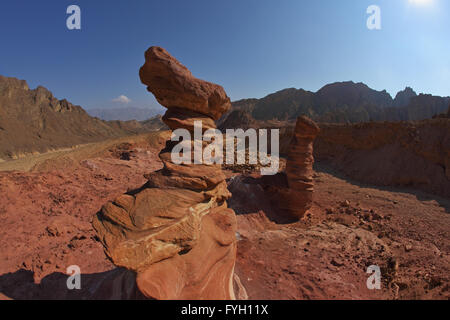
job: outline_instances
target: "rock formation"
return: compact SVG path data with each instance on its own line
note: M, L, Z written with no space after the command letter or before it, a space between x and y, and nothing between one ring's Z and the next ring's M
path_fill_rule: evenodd
M313 165L314 161L313 152L313 146L314 140L319 132L319 128L314 121L302 116L297 119L294 135L288 155L286 166L286 173L288 185L290 191L290 195L285 205L290 213L294 216L299 218L303 217L306 212L312 205L313 187Z
M236 252L236 218L233 210L228 208L226 201L231 195L227 188L225 177L219 165L193 164L179 165L172 162L170 153L176 142L168 141L159 156L163 163L163 169L147 175L148 181L140 190L123 195L104 206L93 222L95 228L108 256L118 266L137 272L137 284L141 292L148 298L163 299L233 299L233 274ZM140 70L140 79L154 95L159 102L168 109L162 120L172 129L184 128L193 133L195 120L201 120L204 130L216 127L214 122L231 107L230 100L221 86L195 78L189 70L163 49L159 47L151 47L145 54L146 62ZM194 145L195 141L186 142Z
M287 153L286 170L272 177L271 176L263 177L263 182L267 194L273 206L279 209L279 213L280 217L274 217L274 220L281 223L299 221L311 207L313 195L313 166L314 162L313 151L313 143L320 130L315 122L306 117L302 116L297 119L296 125L290 141L289 150ZM290 133L282 135L280 143L284 143Z

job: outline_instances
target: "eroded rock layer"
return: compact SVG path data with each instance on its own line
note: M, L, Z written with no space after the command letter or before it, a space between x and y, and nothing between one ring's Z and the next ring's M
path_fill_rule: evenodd
M234 211L228 208L226 201L231 195L227 188L225 178L219 165L193 164L177 164L172 161L171 152L176 143L168 141L159 156L163 163L164 168L147 176L148 182L138 191L123 195L103 207L93 223L107 254L116 265L137 272L137 284L140 290L146 297L158 299L233 299L233 274L236 252L236 221ZM215 129L215 121L231 107L230 100L222 87L193 77L190 71L163 49L159 47L152 47L145 53L146 61L140 72L141 81L163 106L169 108L162 120L173 130L182 128L194 133L194 121L201 121L204 129ZM183 142L192 144L199 143L204 147L204 142L191 140Z
M320 133L315 143L315 155L318 160L344 173L357 181L382 186L395 186L412 188L422 190L428 193L436 194L450 199L450 120L442 118L413 122L375 122L351 125L331 124L322 124Z
M313 143L320 130L316 123L308 118L302 116L297 119L296 125L289 149L286 167L287 188L283 188L278 191L278 200L281 208L285 209L292 219L301 219L312 205L313 189L313 166L314 162L313 151Z

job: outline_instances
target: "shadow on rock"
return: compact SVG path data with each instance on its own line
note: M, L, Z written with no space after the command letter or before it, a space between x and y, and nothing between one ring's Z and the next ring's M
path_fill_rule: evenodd
M2 294L8 298L18 300L137 300L145 299L137 288L135 280L136 277L134 273L124 269L118 268L113 270L99 273L81 275L81 289L69 290L67 286L68 275L61 273L53 273L47 276L39 283L35 283L33 279L33 272L21 269L13 273L4 274L0 276L0 295Z
M277 206L277 190L281 188L287 188L287 183L286 176L280 172L279 174L272 176L250 177L252 176L235 176L228 181L228 188L232 194L232 196L228 201L228 205L235 211L237 215L242 215L254 213L263 212L268 219L278 224L289 224L298 221L289 217L288 213L284 212L281 208Z

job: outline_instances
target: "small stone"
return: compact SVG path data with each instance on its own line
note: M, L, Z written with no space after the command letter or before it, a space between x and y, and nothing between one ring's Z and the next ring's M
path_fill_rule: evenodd
M341 205L341 206L345 207L349 207L350 206L350 202L347 200L346 200L342 202Z

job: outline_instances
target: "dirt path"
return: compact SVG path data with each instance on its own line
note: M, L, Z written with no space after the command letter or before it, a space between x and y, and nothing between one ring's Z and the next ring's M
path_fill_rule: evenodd
M148 139L153 140L158 139L160 133L151 133L149 134L143 134L107 140L102 142L92 143L75 146L71 148L64 148L40 154L31 155L23 158L7 161L0 161L0 171L19 171L26 172L35 170L40 171L48 171L50 168L45 164L47 163L51 166L61 168L76 164L81 161L87 159L99 157L112 147L124 143L131 141L134 143L142 143Z

